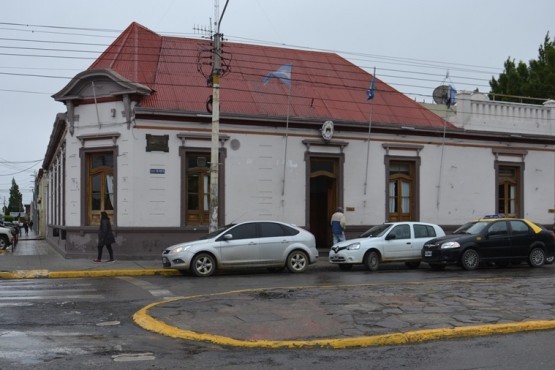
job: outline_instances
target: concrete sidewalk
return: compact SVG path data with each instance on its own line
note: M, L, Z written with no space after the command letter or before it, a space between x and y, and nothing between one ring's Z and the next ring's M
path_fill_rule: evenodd
M176 270L163 268L161 260L117 260L111 263L102 262L98 264L91 259L66 259L53 248L44 240L38 238L32 230L26 236L23 230L15 250L9 247L5 250L0 251L0 278L60 278L102 276L126 276L149 275L175 275L180 273Z

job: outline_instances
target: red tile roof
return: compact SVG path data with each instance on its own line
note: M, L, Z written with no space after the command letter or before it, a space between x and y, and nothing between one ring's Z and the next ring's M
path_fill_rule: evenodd
M223 41L223 58L229 65L229 72L220 78L221 94L221 115L267 118L287 117L289 88L277 79L271 79L267 85L263 85L263 78L268 72L276 70L284 64L292 63L290 107L290 119L328 120L358 123L367 123L372 111L372 123L378 124L436 128L443 128L444 120L383 82L376 78L376 92L373 100L367 101L367 90L372 79L371 75L338 55L330 53L235 43ZM209 73L211 66L202 63L210 62L211 41L207 40L161 36L136 23L132 23L88 69L110 68L129 80L148 86L156 92L141 101L140 106L152 109L206 113L206 102L213 89L207 86L206 77Z

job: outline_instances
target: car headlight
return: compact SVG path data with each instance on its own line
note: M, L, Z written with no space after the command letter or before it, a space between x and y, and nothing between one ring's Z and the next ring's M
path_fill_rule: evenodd
M344 249L349 250L359 250L360 248L360 243L354 243L349 245Z
M176 253L180 253L185 251L190 247L188 246L180 246L170 251L170 254Z
M450 249L459 248L460 246L461 245L457 242L446 242L441 245L441 249Z

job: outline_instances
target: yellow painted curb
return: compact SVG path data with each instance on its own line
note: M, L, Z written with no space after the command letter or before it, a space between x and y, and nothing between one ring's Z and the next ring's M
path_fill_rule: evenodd
M180 275L179 270L167 269L121 269L119 270L94 270L56 271L51 272L47 270L16 270L9 272L0 272L0 278L5 279L21 279L44 278L73 278L96 277L130 276L145 276L162 275L167 276Z
M120 270L97 270L75 271L55 271L48 274L48 278L67 278L90 277L102 277L125 276L146 276L163 275L167 276L176 275L180 275L179 270L165 269L122 269Z
M44 278L48 277L48 270L40 269L38 270L14 270L10 272L0 272L0 278L9 279L19 279L40 278Z
M189 340L208 342L226 346L231 346L249 348L305 348L322 347L339 349L345 348L411 344L444 339L505 334L530 331L549 330L555 329L555 320L543 320L494 324L478 325L449 328L428 329L379 335L344 338L327 338L311 340L245 340L206 333L200 333L175 327L153 317L149 314L149 310L156 306L176 301L201 297L268 290L268 288L258 288L203 295L174 298L150 304L138 311L133 316L134 322L144 329L170 337ZM309 288L330 288L330 286L318 287L296 287L296 289ZM375 285L377 284L362 284L362 286ZM269 290L282 289L284 288L272 288Z

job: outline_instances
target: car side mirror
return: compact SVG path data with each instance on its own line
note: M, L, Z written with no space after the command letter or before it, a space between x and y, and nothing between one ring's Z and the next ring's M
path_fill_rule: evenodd
M233 235L231 234L226 234L222 237L225 238L223 239L227 241L233 239Z
M385 240L389 240L396 239L396 235L391 233L389 234L385 237Z

